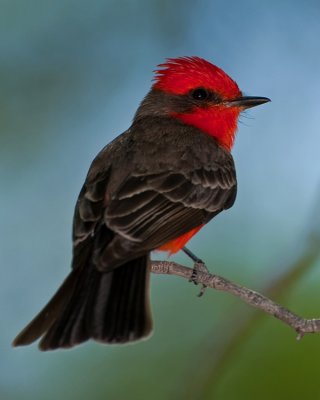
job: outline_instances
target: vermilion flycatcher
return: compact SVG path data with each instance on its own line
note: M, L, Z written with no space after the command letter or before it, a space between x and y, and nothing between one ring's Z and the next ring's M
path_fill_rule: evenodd
M91 338L106 343L124 343L141 339L150 334L152 327L149 298L150 252L156 249L174 253L181 249L198 230L220 212L231 207L235 201L237 184L234 163L230 151L234 141L239 114L242 110L268 102L268 97L244 97L235 82L220 68L198 57L185 57L167 60L156 72L155 82L135 114L131 127L102 150L93 161L75 207L73 230L73 253L72 270L57 292L44 308L14 340L14 346L29 344L41 337L40 350L72 347Z

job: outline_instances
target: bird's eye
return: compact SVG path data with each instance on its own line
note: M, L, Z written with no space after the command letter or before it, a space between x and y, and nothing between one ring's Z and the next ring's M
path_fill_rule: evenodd
M209 94L206 89L200 88L196 88L198 89L194 89L191 93L193 99L198 100L204 100L208 99L209 95Z

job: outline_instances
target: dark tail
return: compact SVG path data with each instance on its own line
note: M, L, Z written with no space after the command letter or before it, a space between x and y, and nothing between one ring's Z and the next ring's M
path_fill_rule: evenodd
M59 348L70 348L91 338L95 340L107 343L124 343L138 340L149 335L152 329L152 322L149 303L149 288L150 260L148 255L131 261L106 273L99 272L94 267L74 268L53 297L40 313L29 323L15 339L13 343L14 346L27 345L42 337L39 346L40 350L51 350Z

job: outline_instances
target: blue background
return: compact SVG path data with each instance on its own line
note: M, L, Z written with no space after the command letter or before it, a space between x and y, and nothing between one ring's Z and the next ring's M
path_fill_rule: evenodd
M320 228L319 210L320 82L320 3L316 1L196 1L142 0L138 1L66 0L1 0L0 25L0 219L0 305L1 311L0 356L0 399L6 399L158 399L248 399L317 398L320 348L320 336L313 334L296 343L294 332L271 317L252 317L252 310L238 299L210 290L200 299L196 298L197 288L178 278L158 275L152 277L152 297L155 325L154 335L148 341L121 347L89 343L72 350L41 354L35 345L26 348L12 349L9 344L16 334L46 302L67 274L71 256L71 230L73 207L91 161L101 148L130 125L135 110L150 87L153 69L167 57L198 55L221 67L237 81L244 94L270 97L273 102L242 114L233 155L237 166L239 192L235 206L215 219L190 242L190 248L204 259L211 270L244 285L269 293L296 312L313 318L320 314L320 277L317 256ZM187 265L191 265L184 255L178 255L174 259ZM311 252L316 249L312 260L301 258Z

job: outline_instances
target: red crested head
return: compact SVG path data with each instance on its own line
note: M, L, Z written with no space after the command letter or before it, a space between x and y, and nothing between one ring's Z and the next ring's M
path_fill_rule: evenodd
M164 107L164 112L169 115L178 119L185 124L193 126L215 138L220 145L230 150L233 144L237 128L238 118L242 110L270 101L267 97L243 97L237 83L226 74L222 69L199 57L168 58L165 63L159 65L159 69L155 71L155 81L152 87L152 93L157 91L168 98L166 104L162 100L157 109L152 109L157 115L160 111L160 106Z
M167 59L167 62L159 65L160 69L156 70L155 81L153 88L158 89L173 94L184 94L195 88L200 87L206 88L215 92L225 99L233 99L241 96L241 92L236 82L229 77L223 70L209 62L201 58L193 56L195 57L187 57L171 58Z

